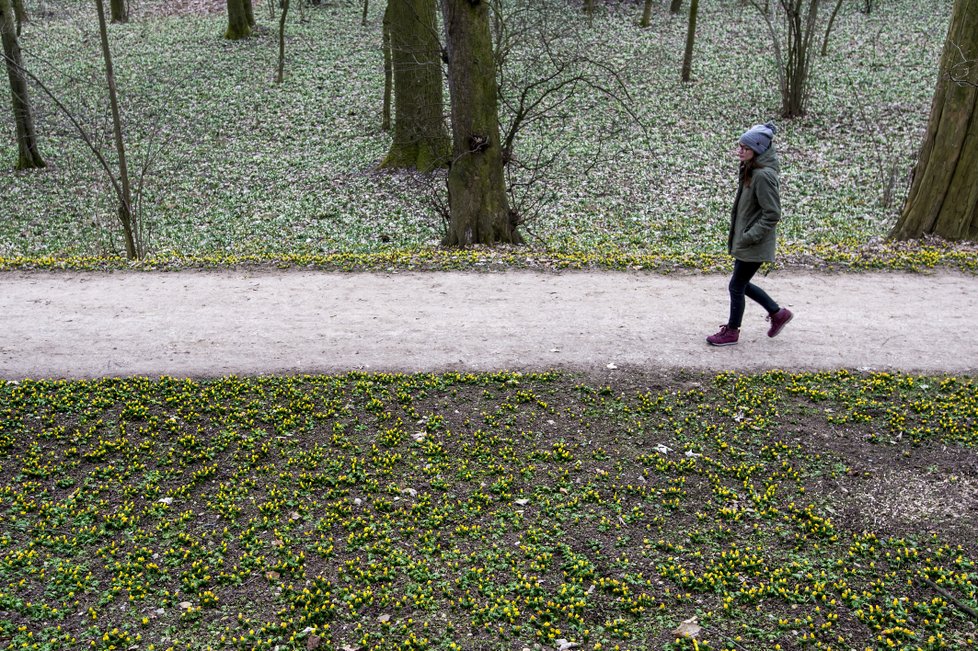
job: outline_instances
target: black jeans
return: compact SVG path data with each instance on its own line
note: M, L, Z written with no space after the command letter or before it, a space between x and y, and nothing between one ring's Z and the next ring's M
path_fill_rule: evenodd
M730 297L730 315L727 326L733 329L740 329L745 309L745 295L761 305L770 315L779 311L780 307L770 296L759 287L750 282L763 263L758 262L747 262L735 259L734 270L728 286Z

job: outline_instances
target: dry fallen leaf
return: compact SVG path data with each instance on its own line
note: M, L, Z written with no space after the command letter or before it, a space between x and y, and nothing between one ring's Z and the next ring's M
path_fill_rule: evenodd
M674 635L686 638L694 638L699 634L702 629L697 623L697 617L695 616L682 622L673 632Z

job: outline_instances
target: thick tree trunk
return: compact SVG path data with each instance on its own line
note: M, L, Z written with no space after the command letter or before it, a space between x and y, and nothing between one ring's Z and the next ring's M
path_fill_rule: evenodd
M645 0L644 5L643 14L640 23L640 27L646 28L650 26L651 17L653 6L653 0Z
M670 7L670 13L674 14L678 14L680 12L682 5L682 0L672 0Z
M386 168L413 168L425 171L444 165L447 161L451 146L443 117L443 91L441 50L437 35L437 13L435 0L389 0L385 15L389 27L390 51L392 64L394 99L394 128L391 149L380 166Z
M127 0L111 0L110 4L111 20L114 23L124 23L128 21L128 13Z
M249 27L253 30L257 25L254 13L252 0L242 0L244 8L245 14Z
M449 87L451 98L451 118L454 147L448 178L450 221L444 243L451 246L463 246L473 244L520 243L522 239L516 229L516 221L510 214L505 186L497 107L498 94L487 4L486 0L441 0L447 42Z
M693 51L694 51L695 35L699 0L691 0L688 26L684 57L681 73L681 78L683 82L689 82L691 78Z
M251 35L251 25L249 22L244 0L227 0L228 22L228 26L225 34L225 38L231 40L236 40L247 37Z
M29 169L42 168L46 166L38 151L36 135L28 92L27 78L23 71L21 52L16 35L15 17L10 0L0 0L0 30L5 63L10 84L16 135L18 146L18 154L17 169Z
M891 236L897 239L914 239L930 234L953 240L978 240L978 82L974 62L962 62L962 56L973 56L978 50L978 0L956 0L949 31L940 64L940 71L927 130L906 204ZM967 75L969 70L971 77L959 80L958 75Z

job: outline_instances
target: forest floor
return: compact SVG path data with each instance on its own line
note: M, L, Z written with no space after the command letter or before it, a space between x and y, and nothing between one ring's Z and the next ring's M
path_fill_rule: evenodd
M778 271L756 281L797 315L778 338L768 339L763 312L749 300L741 340L736 347L712 348L703 339L725 321L727 308L726 277L718 275L593 272L538 272L340 273L255 269L217 272L13 272L0 275L0 378L84 378L143 375L214 377L229 375L334 373L351 370L412 372L564 369L595 375L627 370L760 371L770 369L794 371L845 369L957 374L978 372L978 339L967 334L978 320L978 279L958 272L830 274Z

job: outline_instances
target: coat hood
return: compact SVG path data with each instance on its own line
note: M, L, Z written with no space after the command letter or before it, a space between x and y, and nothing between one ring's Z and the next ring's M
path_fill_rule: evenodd
M773 169L776 173L780 173L780 163L773 142L770 147L762 154L756 155L755 159L759 167Z

